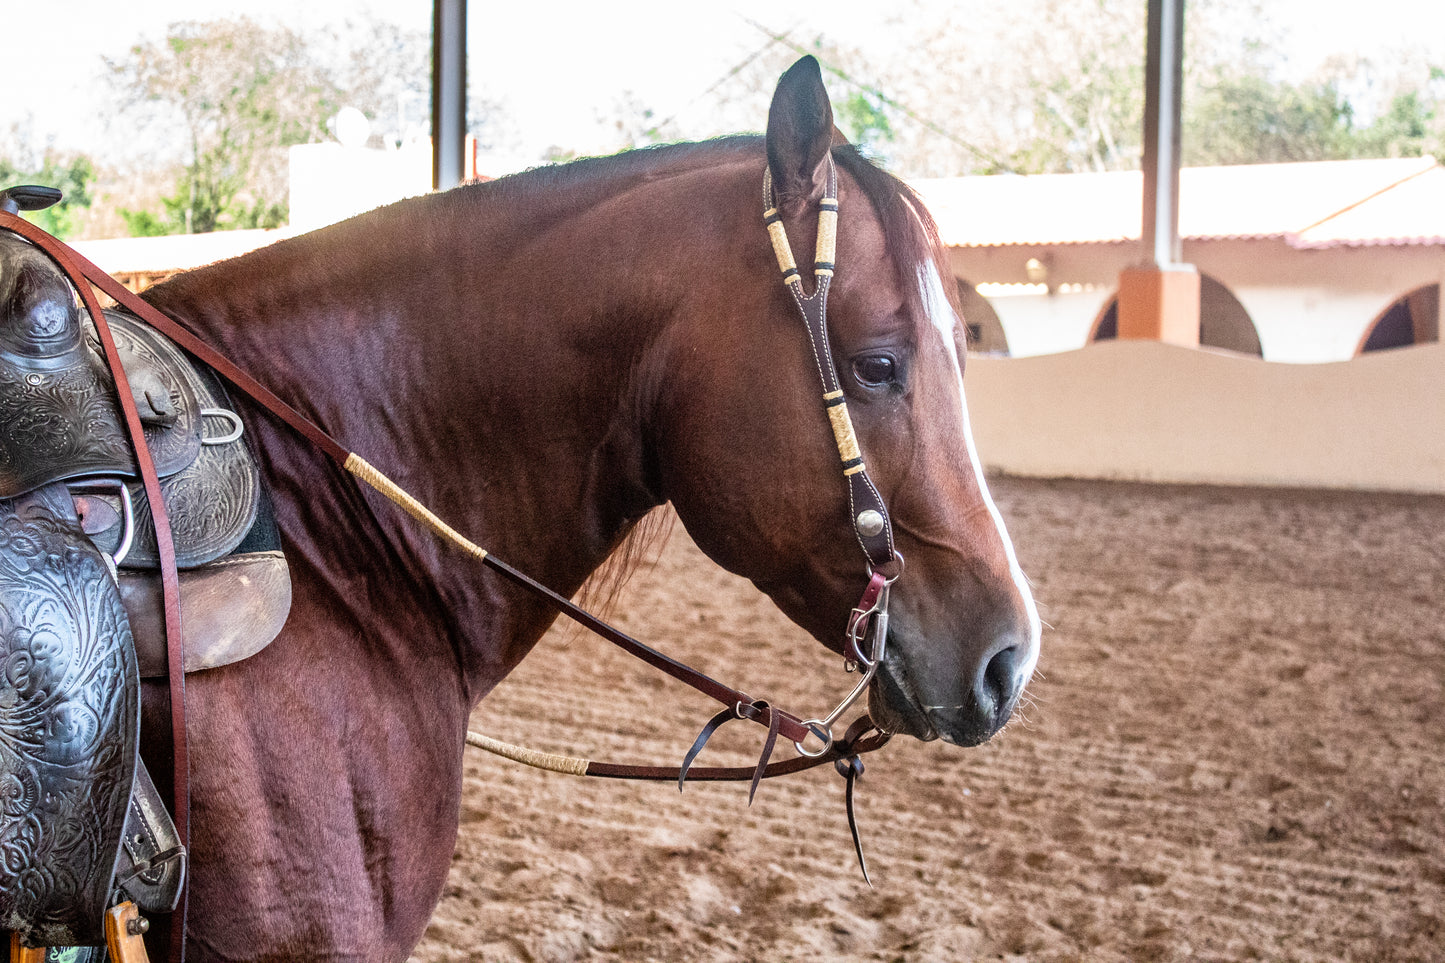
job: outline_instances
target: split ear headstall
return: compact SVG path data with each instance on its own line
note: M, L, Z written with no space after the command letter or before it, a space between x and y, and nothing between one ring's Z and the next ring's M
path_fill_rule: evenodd
M792 295L803 318L823 391L822 401L835 438L849 492L851 524L871 570L886 567L896 558L891 522L885 504L867 471L830 349L826 320L827 295L835 270L838 211L837 169L831 157L827 158L826 190L819 204L812 293L806 295L781 215L774 203L771 170L765 171L763 192L764 218L783 281Z

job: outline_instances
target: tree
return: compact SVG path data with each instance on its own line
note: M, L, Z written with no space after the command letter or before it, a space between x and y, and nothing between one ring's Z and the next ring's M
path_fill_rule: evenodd
M865 142L872 132L852 108L867 105L875 123L886 125L886 157L900 172L912 177L1008 172L1032 173L1137 169L1142 153L1146 5L1140 0L1016 0L1008 5L969 0L943 5L920 0L900 0L880 24L889 36L859 48L837 46L820 36L810 46L772 35L791 57L806 51L818 56L830 78L840 128ZM1187 164L1212 164L1419 154L1445 148L1445 74L1413 62L1379 64L1335 59L1306 81L1289 80L1283 70L1284 31L1270 20L1271 9L1259 0L1194 0L1186 6L1183 143ZM780 65L773 56L759 56L729 89L730 95L746 82L749 96L775 79ZM1366 103L1360 92L1369 90L1381 104Z
M1375 157L1417 156L1441 148L1439 101L1430 86L1401 85L1377 117L1362 123L1353 102L1341 91L1353 72L1335 64L1314 81L1298 84L1272 79L1258 72L1226 74L1195 91L1184 116L1184 162L1193 165L1265 163ZM1441 76L1438 67L1428 74L1433 79Z
M136 45L124 61L107 61L123 103L162 144L175 144L174 130L183 133L175 191L164 198L162 213L128 212L127 223L145 233L205 232L222 228L274 226L286 220L286 146L316 140L325 133L325 121L339 106L335 88L292 30L264 27L246 18L230 21L174 23L163 42Z
M849 135L851 141L871 156L887 161L888 144L895 139L892 120L886 103L878 91L857 90L842 97L834 104L835 124Z
M1196 166L1321 160L1352 156L1352 109L1332 82L1295 85L1254 74L1224 77L1193 92L1183 119L1183 163Z
M86 154L62 155L48 148L39 158L26 158L18 151L0 157L0 188L24 184L34 184L57 188L63 192L62 201L44 210L25 213L27 218L48 232L62 239L72 236L77 230L82 217L93 202L92 187L96 178L96 166Z

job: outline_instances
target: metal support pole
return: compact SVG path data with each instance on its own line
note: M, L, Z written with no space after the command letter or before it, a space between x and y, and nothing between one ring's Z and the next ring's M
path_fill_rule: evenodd
M466 0L434 0L432 78L433 188L441 191L461 183L464 177L464 148L466 132Z
M1144 191L1142 229L1143 255L1139 264L1120 272L1118 338L1152 340L1197 347L1200 341L1200 278L1196 268L1183 263L1178 219L1179 201L1180 131L1184 0L1148 0L1143 169Z
M1148 0L1147 17L1146 92L1143 153L1144 199L1142 234L1146 262L1162 268L1181 263L1182 255L1178 226L1178 202L1181 136L1182 70L1184 0Z

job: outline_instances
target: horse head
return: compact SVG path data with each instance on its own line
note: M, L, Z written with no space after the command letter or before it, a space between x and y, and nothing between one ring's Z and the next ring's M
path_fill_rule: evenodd
M1041 623L1002 520L989 494L973 444L962 382L964 335L936 230L918 198L902 183L872 166L837 137L817 62L807 57L782 76L771 107L765 144L774 197L799 265L812 264L816 221L832 157L838 170L837 264L826 306L829 347L867 468L891 517L902 573L894 586L886 655L868 695L874 719L890 731L971 746L992 737L1009 718L1037 662ZM791 618L829 648L841 651L848 616L869 576L820 390L819 372L793 294L781 284L761 221L763 170L755 170L756 230L733 240L736 250L710 273L683 311L652 417L657 481L701 549L725 567L750 579Z

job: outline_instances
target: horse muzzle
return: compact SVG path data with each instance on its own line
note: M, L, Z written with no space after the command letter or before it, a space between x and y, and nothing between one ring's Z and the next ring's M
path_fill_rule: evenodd
M910 735L927 742L937 738L954 745L968 747L983 744L1005 726L1019 702L1031 675L1037 658L1037 641L1028 635L1020 639L1005 635L972 664L947 674L932 673L924 679L915 668L917 660L910 658L911 641L903 637L893 639L870 693L869 709L881 728L894 733Z

